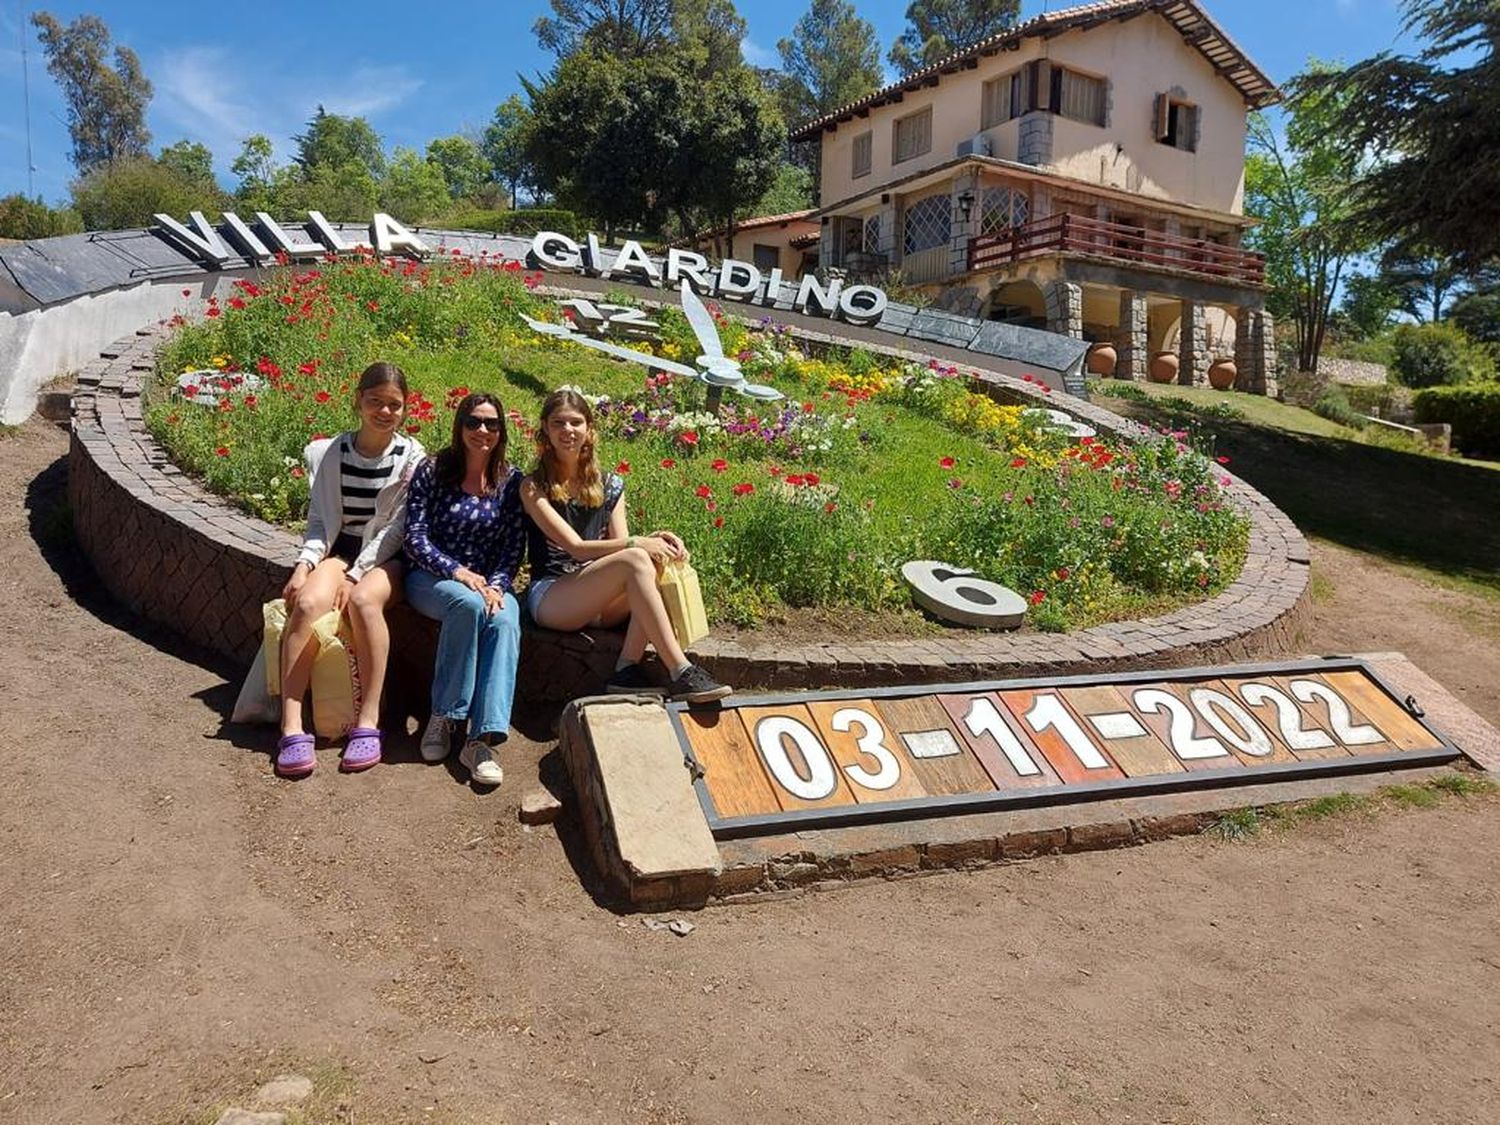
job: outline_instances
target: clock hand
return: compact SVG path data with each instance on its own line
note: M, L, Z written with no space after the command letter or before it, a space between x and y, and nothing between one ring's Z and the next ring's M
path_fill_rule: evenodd
M699 378L699 373L695 368L587 336L566 331L555 331L559 326L533 321L523 316L530 325L547 334L620 358L689 378Z
M711 315L686 278L681 281L681 301L685 314L699 341L705 356L718 358L724 355L718 332Z

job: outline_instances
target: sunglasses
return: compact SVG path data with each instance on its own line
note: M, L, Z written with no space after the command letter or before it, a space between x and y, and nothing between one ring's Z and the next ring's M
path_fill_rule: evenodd
M470 415L463 418L462 423L465 429L476 432L482 428L489 432L499 432L502 422L500 418L484 418Z

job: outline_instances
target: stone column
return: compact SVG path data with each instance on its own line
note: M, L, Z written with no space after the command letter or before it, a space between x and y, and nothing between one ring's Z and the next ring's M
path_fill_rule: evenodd
M1082 339L1082 286L1062 280L1056 280L1047 285L1044 291L1048 330L1078 339Z
M1235 358L1237 371L1235 390L1264 395L1268 393L1270 381L1274 379L1275 349L1273 317L1269 313L1258 309L1240 308L1236 314L1236 337Z
M1196 301L1182 300L1181 305L1181 322L1179 342L1179 358L1178 383L1185 386L1207 386L1207 374L1211 359L1207 344L1207 334L1204 307Z
M950 275L956 275L967 272L970 240L977 235L981 221L983 205L983 190L977 170L971 170L955 177L952 186L950 253ZM966 192L971 196L971 205L968 219L964 219L959 200Z
M1145 296L1133 291L1121 291L1119 305L1119 322L1116 338L1117 358L1115 377L1139 382L1146 381L1149 366L1147 304Z

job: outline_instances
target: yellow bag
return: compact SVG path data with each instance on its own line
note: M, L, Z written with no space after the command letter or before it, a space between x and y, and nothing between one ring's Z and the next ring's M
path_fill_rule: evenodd
M313 725L317 735L325 739L339 739L353 726L361 699L361 690L350 625L340 612L331 611L313 623L313 633L319 644L311 675Z
M709 630L697 572L688 561L668 561L657 579L663 602L679 644L685 649L698 640L708 635Z
M286 621L286 607L283 599L278 598L263 605L264 628L262 650L267 693L271 697L280 696L280 644Z

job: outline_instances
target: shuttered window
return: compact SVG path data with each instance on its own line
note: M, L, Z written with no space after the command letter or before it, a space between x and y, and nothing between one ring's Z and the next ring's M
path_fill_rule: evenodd
M894 125L893 150L893 163L899 163L927 153L931 150L931 134L932 112L930 107L919 112L897 120Z
M872 131L867 131L854 137L853 142L853 156L852 177L857 178L870 174L872 167Z
M1186 151L1196 151L1200 124L1200 109L1195 105L1167 94L1158 94L1155 105L1155 131L1158 142Z

